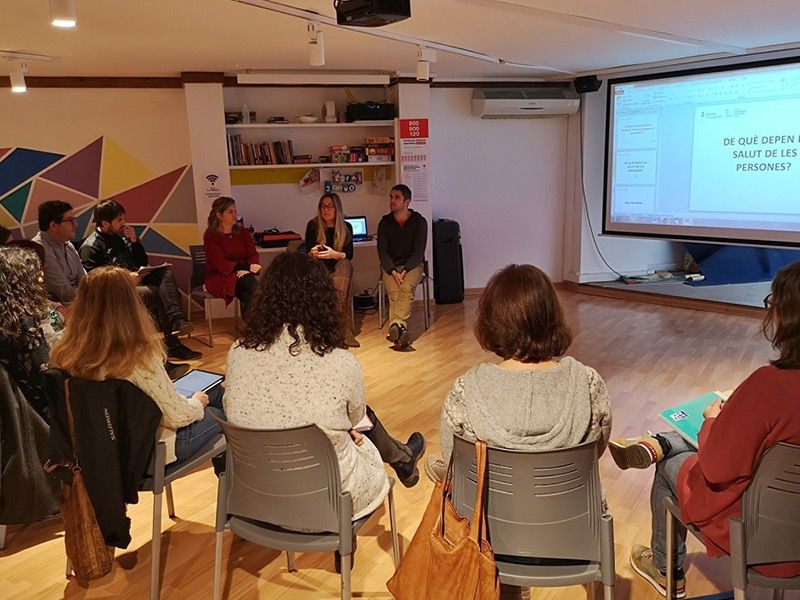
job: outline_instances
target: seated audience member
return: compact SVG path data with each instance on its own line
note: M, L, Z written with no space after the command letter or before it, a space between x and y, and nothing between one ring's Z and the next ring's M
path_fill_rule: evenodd
M496 447L520 450L545 450L568 447L599 438L601 453L608 444L612 422L609 396L604 381L595 370L568 356L559 359L568 349L572 339L559 299L551 281L544 272L532 265L509 265L492 276L479 300L475 335L482 348L493 352L504 360L498 364L486 362L473 367L455 381L445 400L441 416L441 435L442 457L431 455L425 465L427 474L434 480L443 478L452 452L454 434L473 440L478 439Z
M363 372L357 357L346 351L335 289L325 267L305 254L284 252L274 259L259 285L243 337L229 350L226 389L224 401L227 418L233 424L250 428L290 428L315 423L329 436L338 457L343 490L352 493L354 520L376 509L388 493L389 485L382 461L390 464L406 488L415 485L419 477L417 462L424 452L425 442L420 432L413 433L406 444L393 439L364 401L365 392ZM374 426L362 436L353 429L366 414Z
M68 303L73 301L77 293L78 285L86 273L77 251L70 241L75 238L77 227L77 220L70 204L62 201L49 201L41 204L38 209L38 222L40 231L31 240L44 246L46 256L45 267L45 284L50 297L57 302Z
M134 280L126 269L111 266L94 268L81 283L72 312L63 336L52 349L50 363L52 367L62 369L71 376L92 380L123 379L135 385L151 398L163 413L159 437L166 442L167 463L184 462L222 430L211 415L223 416L221 400L223 391L220 385L214 388L207 394L198 391L189 399L179 394L171 382L163 365L165 355L164 346L157 336L153 322L137 292Z
M235 297L241 301L243 314L245 315L258 284L254 276L262 270L251 234L237 223L238 217L234 200L228 196L215 199L208 217L208 226L204 234L204 248L206 253L207 267L205 282L206 289L212 294L225 300L227 306Z
M12 235L10 230L0 224L0 246L5 245L12 239Z
M664 595L666 587L666 510L662 501L667 497L678 500L683 521L694 524L702 533L708 554L712 557L730 553L729 519L741 515L741 499L752 480L761 455L779 442L800 443L800 261L779 270L772 284L772 293L765 298L767 313L762 325L762 332L780 354L770 365L759 368L738 387L724 404L720 399L710 404L703 413L705 420L698 436L699 447L697 451L675 432L612 441L609 447L615 462L622 468L646 468L656 463L655 476L651 492L651 546L635 545L631 553L631 563L635 570ZM678 538L675 579L679 598L685 597L685 575L682 567L685 557L686 528L676 523L675 531ZM768 576L793 577L800 575L800 563L757 565L756 570Z
M402 348L408 345L407 322L410 316L416 288L423 276L423 264L425 248L427 243L427 222L421 214L409 209L412 196L411 190L406 186L402 184L393 187L390 193L390 213L384 216L379 223L378 230L377 248L382 270L382 279L389 297L389 313L390 325L387 339Z
M41 261L33 250L12 245L0 247L0 334L0 362L33 408L42 416L46 416L47 408L43 374L48 367L49 352L41 324L48 311L48 301L43 281Z
M346 345L350 347L359 347L360 345L353 335L350 289L353 271L352 261L353 255L353 235L352 226L344 220L341 201L337 193L326 193L319 199L317 216L307 223L305 239L308 254L322 262L330 273L339 298L339 305L343 315Z

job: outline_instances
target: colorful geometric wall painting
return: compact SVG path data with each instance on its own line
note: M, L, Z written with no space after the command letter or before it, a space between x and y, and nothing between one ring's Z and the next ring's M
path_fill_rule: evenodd
M31 223L33 224L24 225L21 229L23 239L30 239L36 235L39 231L38 223Z
M18 225L18 221L0 204L0 225L1 225L9 229L11 229Z
M166 238L154 229L150 228L142 235L141 242L148 254L156 254L174 256L188 256L188 252L184 251L174 243Z
M18 220L22 223L29 223L38 219L38 209L41 204L48 201L57 200L68 202L72 206L74 210L78 210L89 205L96 205L96 199L79 192L61 186L46 180L39 177L34 180L33 190L29 197L23 218Z
M104 138L102 165L102 171L100 180L101 198L108 198L115 194L134 186L153 177L154 173L115 142L108 138Z
M4 156L12 149L10 148L0 148L0 160L2 160L3 156Z
M29 193L32 186L32 182L28 182L28 183L6 196L0 203L13 218L20 222L22 221L22 216L28 203Z
M64 155L21 148L16 148L0 162L0 197L62 158Z
M134 223L145 223L150 222L169 196L181 174L185 171L186 167L182 167L171 172L146 182L124 192L111 197L126 208L126 220Z
M103 143L103 138L101 137L76 153L55 165L40 176L46 179L84 193L96 199L98 197L100 169Z
M177 224L155 223L150 227L155 231L178 247L188 255L190 254L189 247L193 245L201 245L202 241L196 224Z
M140 239L147 228L149 226L145 225L132 225L137 237L137 239Z
M77 215L77 222L76 239L83 239L92 233L95 227L93 222L94 212L94 207L92 206L88 208L88 209Z
M192 168L187 169L180 182L170 196L169 200L161 207L154 220L157 223L198 223L196 207L194 196L194 190L192 174Z

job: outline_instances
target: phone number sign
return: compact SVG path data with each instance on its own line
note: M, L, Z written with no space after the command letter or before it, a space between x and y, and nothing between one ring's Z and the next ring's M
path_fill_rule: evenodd
M428 119L400 119L400 137L404 139L415 138L425 138L429 137Z

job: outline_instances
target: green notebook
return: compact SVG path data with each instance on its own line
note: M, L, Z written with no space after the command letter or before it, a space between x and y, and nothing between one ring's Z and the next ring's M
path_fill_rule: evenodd
M698 435L704 421L703 412L708 405L719 398L727 398L726 394L718 392L710 392L701 396L670 408L660 413L659 417L682 436L691 444L696 448L698 445Z

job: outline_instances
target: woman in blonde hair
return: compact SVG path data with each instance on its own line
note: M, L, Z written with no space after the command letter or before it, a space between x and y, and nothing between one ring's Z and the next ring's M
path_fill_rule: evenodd
M316 217L310 220L307 225L305 240L309 255L321 261L331 275L339 300L339 305L344 317L345 341L348 347L359 347L360 345L352 334L352 323L349 302L351 302L349 291L352 278L353 236L352 226L345 221L340 197L335 193L325 193L320 198Z
M166 352L149 313L136 291L134 283L128 271L118 267L100 267L93 270L81 281L64 334L51 351L50 366L66 371L70 376L93 380L124 379L136 385L156 403L163 413L159 437L166 443L167 463L185 461L215 435L221 432L211 413L222 417L222 388L218 385L207 393L197 392L189 399L179 394L170 380L164 367Z

